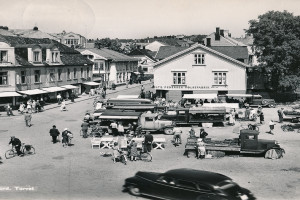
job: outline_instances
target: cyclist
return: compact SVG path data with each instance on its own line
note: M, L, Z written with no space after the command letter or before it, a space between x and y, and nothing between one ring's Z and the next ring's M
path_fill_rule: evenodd
M22 144L21 145L21 141L17 138L14 137L16 136L11 136L11 141L10 139L9 146L11 144L16 150L17 151L17 155L20 156L22 155L22 153L20 149Z

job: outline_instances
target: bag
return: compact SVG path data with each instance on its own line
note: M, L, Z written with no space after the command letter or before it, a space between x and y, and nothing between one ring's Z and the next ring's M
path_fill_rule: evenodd
M25 147L26 151L30 151L31 149L31 145L25 145Z

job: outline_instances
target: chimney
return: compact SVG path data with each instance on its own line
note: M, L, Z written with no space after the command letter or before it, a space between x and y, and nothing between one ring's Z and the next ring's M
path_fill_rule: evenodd
M211 45L211 38L206 38L206 46L210 47Z
M215 40L220 40L220 28L218 27L216 27Z
M224 37L224 30L222 28L220 31L220 35Z

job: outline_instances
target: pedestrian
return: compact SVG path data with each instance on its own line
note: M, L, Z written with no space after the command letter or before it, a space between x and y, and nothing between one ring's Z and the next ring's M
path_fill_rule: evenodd
M40 112L41 110L41 106L39 100L37 100L36 103L36 112Z
M107 90L106 85L104 85L103 88L104 96L107 96L106 95L106 88ZM104 97L104 98L105 98L106 97Z
M195 138L196 137L194 127L192 126L189 132L189 137L191 138Z
M45 103L42 97L40 100L40 104L41 110L44 110Z
M260 124L264 124L264 114L261 110L259 117L260 117Z
M81 123L81 127L83 138L87 138L88 137L87 134L88 129L89 125L90 124L86 121L88 120L84 120L82 124Z
M245 119L248 120L250 115L250 109L247 105L245 113Z
M70 96L71 102L74 102L75 96L74 92L71 92Z
M209 133L205 132L204 128L201 128L200 131L200 138L204 139L205 138L209 135L207 134Z
M52 141L54 145L57 141L57 137L61 134L60 133L56 127L56 125L53 125L49 132L51 137L52 137Z
M284 113L283 112L284 108L282 108L277 111L278 112L279 122L280 123L284 122L283 121L283 115Z
M269 133L273 135L275 134L272 132L274 129L275 124L272 119L269 123L270 130Z
M63 132L62 133L62 143L63 147L66 147L68 144L68 131L69 133L68 128L65 128Z
M61 104L62 98L59 92L57 95L58 106L59 105Z
M182 135L182 130L178 127L174 127L173 132L174 133L173 138L175 145L176 143L176 139L180 140L178 142L178 144L180 144L182 143L181 133Z
M62 100L60 108L61 111L67 111L66 106L65 100Z
M24 116L25 122L27 127L30 127L31 125L31 121L32 117L28 110L24 113L26 114Z
M22 114L24 113L25 109L25 104L22 102L19 107L18 111Z
M147 132L146 133L144 140L145 148L146 152L151 152L153 140L153 138L154 140L153 135L151 135L149 131Z
M122 122L119 122L118 127L118 133L120 136L124 136L124 125L123 127Z
M113 121L110 125L111 127L113 136L118 136L118 132L117 125L115 121Z
M126 88L128 88L128 87L129 82L127 78L126 80Z
M114 142L114 144L112 148L113 150L113 162L115 163L117 158L120 156L119 151L119 147L118 142Z
M13 116L14 115L12 111L12 109L9 103L8 103L6 107L7 114L8 116L12 115Z
M32 101L30 98L27 102L27 111L32 113Z
M199 140L198 138L197 145L197 151L198 149L197 154L197 158L204 159L206 154L205 143L204 143L202 138L200 138Z
M130 160L132 161L136 161L136 157L138 156L137 141L136 143L135 140L132 140L130 144Z
M32 112L34 112L35 114L36 110L36 101L34 99L32 102Z

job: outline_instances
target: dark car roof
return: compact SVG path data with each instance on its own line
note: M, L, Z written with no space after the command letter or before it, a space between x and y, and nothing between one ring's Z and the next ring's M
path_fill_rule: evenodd
M168 171L162 174L162 175L170 177L177 179L185 180L202 183L203 182L207 183L208 184L215 185L223 181L227 180L231 180L230 178L224 175L217 173L207 171L182 168L184 169L176 169Z

